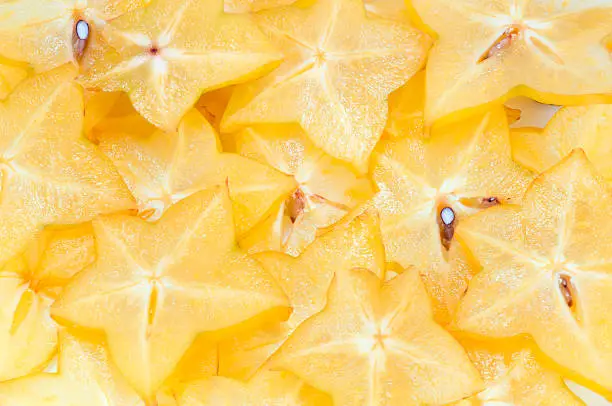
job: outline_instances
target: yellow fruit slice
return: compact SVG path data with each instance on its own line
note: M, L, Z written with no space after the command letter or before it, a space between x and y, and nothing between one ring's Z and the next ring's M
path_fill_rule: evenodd
M50 317L50 307L70 278L82 270L95 260L95 250L91 225L87 223L83 225L55 230L48 228L38 235L37 240L30 244L24 254L5 263L0 270L0 308L0 347L4 350L0 351L0 381L19 377L38 369L51 358L57 349L58 329L56 324Z
M425 90L425 71L420 71L411 79L406 84L395 91L389 97L389 115L384 132L384 136L388 138L395 138L408 137L417 138L427 136L424 126Z
M292 4L297 0L224 0L224 8L225 12L230 13L251 13L273 8L277 7L286 6Z
M122 175L137 200L141 217L154 221L158 219L171 205L200 190L212 188L227 182L232 202L237 233L240 237L274 209L274 204L285 199L295 187L294 180L268 166L234 154L221 152L217 135L211 126L197 110L193 109L182 120L177 132L150 131L146 121L130 115L120 129L113 128L111 133L101 133L97 131L100 149L111 159ZM134 123L133 118L146 124L138 124L128 127Z
M247 128L233 136L235 151L242 155L257 160L293 177L297 186L291 197L285 201L286 211L289 220L288 229L282 231L282 250L291 255L296 256L315 239L318 230L332 225L345 215L358 204L367 200L372 194L372 188L367 177L358 175L352 167L345 162L332 158L314 145L306 136L299 125L265 125ZM270 233L275 233L276 222L272 222Z
M28 76L28 69L20 64L12 61L9 61L4 58L0 57L0 100L6 99L10 93L14 90L14 88Z
M412 5L424 23L438 34L439 39L431 50L427 67L427 88L426 121L430 124L454 112L452 119L476 109L485 109L487 103L502 101L517 95L529 96L544 103L559 104L585 104L601 99L601 95L612 94L612 61L606 39L610 34L610 22L612 18L612 3L595 0L575 0L548 2L501 0L465 0L450 2L443 0L412 0Z
M325 306L327 289L335 272L365 266L383 277L384 272L384 249L381 242L377 219L374 214L367 211L346 224L340 225L328 233L318 238L297 258L275 252L262 253L254 256L276 279L288 296L293 310L287 322L280 324L272 324L250 335L241 335L220 345L220 373L225 376L229 376L241 379L248 379L271 358L282 344L302 322Z
M62 322L105 331L112 358L131 384L147 399L151 399L155 392L172 372L199 333L229 328L242 322L261 315L264 321L278 320L286 315L287 299L271 276L254 260L249 258L236 247L230 200L225 189L198 192L171 207L156 224L150 224L136 217L121 215L102 217L93 221L98 253L97 261L68 285L54 306L52 314Z
M180 406L215 406L219 405L234 406L283 405L290 406L331 406L331 400L325 395L315 390L293 375L286 372L266 370L259 373L247 383L224 377L213 377L207 380L197 381L188 385L180 396L178 402Z
M279 68L259 80L236 87L222 122L223 132L235 132L239 127L257 123L273 123L298 122L308 134L314 144L335 158L350 161L363 169L371 152L382 133L387 115L387 96L417 72L423 63L426 50L424 35L407 24L376 18L368 18L362 2L358 0L319 0L309 7L294 6L261 12L255 16L265 34L285 53L285 59Z
M606 221L612 194L606 182L597 174L581 150L575 150L570 156L537 178L526 192L522 208L503 206L490 209L464 220L457 229L457 238L468 244L483 270L472 280L457 312L456 325L459 329L490 337L507 337L523 333L531 334L542 351L555 361L608 389L612 388L612 353L608 350L612 337L611 328L612 301L608 293L612 286L611 256L612 250L612 225Z
M299 376L315 388L331 393L336 404L347 405L379 404L389 405L426 404L441 404L459 400L481 389L482 383L477 371L458 342L433 321L428 297L417 273L409 270L383 284L377 276L367 270L358 269L337 272L329 290L327 304L323 310L301 324L280 350L278 365Z
M456 406L470 406L498 404L503 405L529 406L533 405L552 406L576 406L585 405L569 389L559 373L548 368L538 360L536 347L530 340L520 339L512 341L506 340L501 342L491 341L486 342L470 339L461 339L460 342L466 350L469 357L479 371L485 382L485 389L476 395L457 403Z
M90 406L124 405L145 406L134 390L129 387L111 362L103 346L97 343L90 343L82 341L64 331L60 336L59 373L39 373L11 381L0 383L0 403L4 406Z
M219 133L220 130L220 125L222 117L231 97L233 91L233 87L226 87L203 94L194 106Z
M405 2L394 0L364 0L364 5L369 15L372 16L379 17L402 22L411 22L411 17Z
M599 173L609 181L612 181L612 162L610 158L612 150L612 105L566 106L556 114L542 132L532 129L524 129L512 131L511 135L513 156L519 163L536 172L540 173L553 166L576 148L582 148Z
M153 124L169 131L175 131L181 118L196 102L202 93L257 77L275 65L282 56L266 39L249 17L237 15L227 15L223 13L223 0L189 1L177 3L173 0L152 0L150 5L115 19L106 26L103 34L108 44L102 56L91 64L82 80L86 86L109 91L124 91L128 93L136 110Z
M94 127L101 123L103 119L109 115L115 106L122 93L118 92L85 91L85 106L84 110L85 114L84 121L84 131L86 135L90 133Z
M127 12L148 4L150 0L47 0L43 1L35 0L17 0L0 3L0 54L11 59L28 62L38 71L44 71L57 67L66 63L79 61L76 28L77 23L82 20L87 23L89 36L82 46L88 47L92 40L103 28L107 21L115 18Z
M72 82L76 71L68 65L31 78L22 83L0 107L0 263L23 250L28 242L43 225L56 224L71 224L87 221L99 214L129 209L134 206L131 194L110 161L82 136L83 114L83 99L81 89Z
M218 368L219 360L217 343L212 341L207 337L199 336L183 356L179 363L170 377L165 381L163 386L156 394L155 398L157 402L157 406L173 406L178 405L177 400L185 387L189 385L193 382L200 381L218 375Z
M378 145L373 157L372 176L379 190L373 201L380 212L382 232L388 261L394 261L405 267L414 266L421 273L428 291L432 298L437 322L447 323L455 310L458 301L466 288L470 273L464 246L453 238L455 227L471 214L495 205L516 201L523 193L531 178L530 174L512 161L506 117L503 109L498 107L485 115L469 119L456 126L434 129L430 138L405 136L400 138L384 140Z

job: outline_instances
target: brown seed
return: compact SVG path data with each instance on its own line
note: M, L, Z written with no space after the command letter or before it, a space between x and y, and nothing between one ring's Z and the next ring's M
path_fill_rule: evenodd
M75 59L79 60L81 59L88 44L91 32L91 28L88 22L82 19L78 19L74 25L73 34L73 52Z
M562 274L558 275L558 283L559 289L568 307L572 308L574 304L574 300L572 292L573 288L570 276Z
M454 234L456 223L456 217L455 213L453 209L449 207L445 207L440 210L438 218L438 222L440 230L440 236L441 242L445 249L448 250L452 241Z
M481 63L490 58L500 54L505 50L511 47L514 42L519 39L520 35L520 29L515 26L510 26L494 41L493 45L482 54L477 63Z

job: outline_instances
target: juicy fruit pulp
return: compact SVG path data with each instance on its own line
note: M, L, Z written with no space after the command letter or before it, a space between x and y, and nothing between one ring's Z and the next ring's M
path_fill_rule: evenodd
M439 38L430 53L427 69L427 89L426 114L429 124L447 115L468 109L485 108L481 105L520 94L528 95L543 102L581 104L591 102L600 95L612 93L612 60L609 47L610 23L612 16L612 4L606 1L586 0L553 1L473 0L450 2L443 0L413 0L412 4L422 22L436 32Z
M0 0L0 406L235 406L574 405L595 404L571 393L580 384L612 399L612 256L610 137L612 121L612 1L455 0Z

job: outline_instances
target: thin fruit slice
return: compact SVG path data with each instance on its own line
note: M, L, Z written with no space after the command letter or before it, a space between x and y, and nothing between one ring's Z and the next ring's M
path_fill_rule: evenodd
M138 202L140 216L151 221L159 219L164 211L180 200L200 190L214 188L227 182L232 202L237 233L241 236L261 220L281 201L290 195L295 186L293 179L265 165L232 153L222 153L216 133L211 126L197 110L192 109L183 118L177 132L166 132L159 130L144 133L139 130L150 131L146 123L127 127L128 123L133 124L139 117L127 116L121 132L97 133L100 149L111 159L122 175Z
M152 399L156 391L175 368L196 337L198 333L229 328L260 315L263 322L278 321L286 316L287 299L271 276L254 260L249 258L236 247L230 200L226 190L221 188L195 194L172 206L156 224L150 224L136 217L121 215L102 217L93 221L99 259L92 266L78 275L66 288L52 309L52 315L62 322L104 331L114 360L131 384L147 399Z
M296 256L316 238L318 230L331 226L359 204L370 198L373 192L368 177L358 175L349 164L331 157L315 146L307 137L297 124L252 126L232 136L238 154L257 160L293 177L297 186L293 193L285 202L285 209L288 219L287 230L283 230L282 250L291 255ZM272 223L271 233L275 233L276 223Z
M157 402L157 406L162 406L177 405L177 400L185 387L189 385L193 382L200 381L218 375L218 366L219 362L218 351L218 346L216 342L211 341L208 337L198 336L192 345L183 356L181 360L170 377L164 383L162 387L156 394L155 398Z
M426 120L428 125L452 113L451 119L476 109L485 109L487 104L520 95L528 96L544 103L557 104L585 104L602 99L602 95L612 94L612 58L605 39L610 35L610 22L612 18L612 5L609 1L591 0L543 1L487 0L412 0L412 4L422 21L438 34L439 38L430 53L427 68L427 95Z
M190 0L178 3L173 0L153 0L148 7L136 10L112 21L105 28L103 35L108 43L103 55L91 64L82 80L85 85L107 91L124 91L128 93L136 110L152 123L169 131L175 131L181 118L195 103L203 92L208 91L255 78L273 67L282 56L267 40L248 16L223 14L223 0Z
M82 52L91 40L105 26L106 22L134 9L145 6L150 0L44 0L17 0L0 3L0 54L11 59L28 62L39 72L55 68L69 62L78 63ZM80 26L78 31L83 37L77 36L77 24L83 20L88 27Z
M511 133L513 158L526 167L538 173L542 172L553 166L570 153L574 148L582 148L598 171L607 180L612 182L612 162L610 158L612 151L612 105L591 105L581 106L565 107L558 111L543 131L539 132L535 129L526 129L516 130Z
M387 96L417 72L423 63L426 50L424 35L409 25L393 21L367 17L361 0L319 0L309 7L294 6L267 11L255 16L265 34L285 52L285 61L279 68L263 78L236 88L222 122L223 132L235 132L239 127L259 123L298 122L317 146L334 157L352 162L363 169L371 152L382 133L387 115Z
M4 58L0 57L0 100L5 100L18 84L25 80L28 75L28 71L27 67Z
M233 92L233 87L230 86L206 93L202 95L194 106L206 119L215 129L218 133L220 130L220 124L225 110Z
M244 379L248 379L270 359L282 344L303 321L320 310L325 306L327 288L335 272L364 266L383 277L385 264L384 251L380 237L377 219L373 213L366 211L350 222L339 225L328 233L318 238L297 258L274 252L262 253L254 256L273 275L289 297L293 311L287 322L280 324L272 324L254 334L238 336L221 344L220 371L221 375Z
M528 406L536 405L547 406L585 406L583 402L571 392L558 372L548 368L538 360L536 346L529 340L520 338L515 340L491 341L482 341L471 339L460 339L460 342L466 350L469 357L479 371L485 382L485 389L476 395L457 403L456 406L468 406L503 405Z
M117 406L123 405L138 406L146 406L135 391L129 387L110 360L103 346L97 343L90 343L80 340L66 332L62 332L60 342L59 373L39 373L11 381L0 383L0 404L7 406Z
M253 406L266 405L301 406L331 406L331 399L324 394L315 390L293 375L287 372L265 370L259 373L246 383L225 377L213 377L209 379L190 383L181 394L178 401L180 406L215 406L219 405L232 406Z
M413 266L421 273L428 291L432 298L437 321L444 324L449 321L461 296L465 290L471 273L465 249L470 247L455 241L454 230L467 216L489 207L519 200L531 178L530 174L512 161L506 117L503 109L499 106L483 116L469 119L456 126L434 129L430 138L406 136L382 141L373 155L372 176L379 190L373 202L380 211L381 225L388 261L395 261L404 267Z
M0 381L11 379L25 375L41 367L53 356L57 349L58 331L57 324L50 318L50 307L70 278L95 261L95 250L91 225L87 223L83 225L56 230L46 228L33 243L29 245L25 253L5 263L0 270L0 349Z
M425 90L425 71L420 71L403 86L392 93L389 97L389 114L384 133L385 138L398 138L405 137L418 138L427 136L424 126Z
M264 10L283 6L287 6L295 2L297 0L224 0L224 8L225 12L230 13L252 13Z
M526 193L522 208L502 206L484 211L461 222L456 232L457 238L469 245L482 270L470 283L469 290L459 306L455 323L458 329L490 337L507 337L523 333L530 334L544 353L561 365L608 389L612 388L612 353L608 350L612 339L612 301L609 292L612 287L612 223L602 220L608 218L612 196L608 184L596 173L582 150L575 150L571 155L536 179Z
M64 66L24 81L0 107L0 262L18 254L44 225L55 224L72 224L87 221L99 214L129 209L134 206L133 199L122 179L109 160L82 136L83 116L83 101L82 90L72 81L76 73L73 67Z
M337 272L329 290L327 304L323 310L301 324L280 350L278 365L298 375L311 385L332 395L335 403L342 405L365 405L443 404L461 399L481 389L482 383L477 371L458 342L433 320L428 298L417 272L408 270L384 284L374 273L361 269Z

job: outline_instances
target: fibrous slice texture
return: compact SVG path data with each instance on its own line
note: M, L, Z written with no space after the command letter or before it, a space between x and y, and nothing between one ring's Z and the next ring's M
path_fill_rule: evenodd
M412 4L420 19L439 36L430 54L427 69L427 94L426 119L429 124L453 113L457 116L472 109L484 108L485 104L521 94L531 96L545 103L560 104L584 104L600 98L599 96L612 93L612 59L607 45L612 17L612 4L607 1L594 0L544 1L513 1L466 0L450 2L443 0L413 0Z
M482 270L470 283L468 292L460 304L454 324L460 329L486 337L507 337L519 334L530 334L542 351L556 362L605 388L612 388L612 381L608 372L612 366L612 355L607 349L611 339L610 324L610 295L606 294L612 284L610 257L612 245L612 229L608 223L600 221L609 211L610 191L608 185L589 162L582 150L575 150L572 154L534 180L524 198L522 208L503 206L492 208L475 215L458 226L457 237L469 245Z
M85 86L110 91L123 91L128 93L136 110L150 122L166 130L175 131L181 118L195 103L203 92L212 90L254 78L273 67L282 56L270 43L248 16L223 14L223 0L187 1L177 3L171 0L153 0L150 5L117 18L105 26L103 35L106 45L89 66L81 79Z
M362 2L357 0L320 0L308 7L295 6L266 11L255 15L258 23L269 39L284 51L285 58L280 67L263 78L235 89L222 123L222 129L227 132L252 123L281 122L298 122L317 146L334 157L352 162L358 167L365 168L369 155L380 137L386 121L388 94L403 84L419 70L424 59L426 47L423 34L405 23L367 17Z

